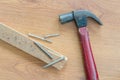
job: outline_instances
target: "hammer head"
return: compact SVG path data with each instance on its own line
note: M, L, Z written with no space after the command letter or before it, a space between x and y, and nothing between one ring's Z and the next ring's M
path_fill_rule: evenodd
M94 14L87 10L76 10L78 11L74 11L64 14L63 14L59 16L61 24L62 23L63 24L69 22L73 20L75 20L76 24L78 28L82 27L86 27L87 25L87 17L91 18L97 22L98 24L102 25L102 23L99 18L94 15Z

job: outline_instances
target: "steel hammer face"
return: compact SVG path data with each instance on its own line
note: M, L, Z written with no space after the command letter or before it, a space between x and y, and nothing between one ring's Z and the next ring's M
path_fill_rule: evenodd
M63 24L74 20L75 21L78 28L80 27L84 27L87 26L87 17L91 18L97 22L98 24L102 25L102 23L99 18L94 15L94 14L87 10L76 10L78 11L74 11L60 15L59 18L61 23Z

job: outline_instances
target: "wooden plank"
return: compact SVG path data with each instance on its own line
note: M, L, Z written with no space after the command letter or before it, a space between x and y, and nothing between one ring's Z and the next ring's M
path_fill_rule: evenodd
M40 47L39 49L34 43L37 41L29 39L28 37L24 35L19 32L15 31L15 30L8 27L6 25L0 24L0 39L8 43L8 44L12 44L10 45L14 46L19 49L37 58L47 63L49 63L63 56L64 55L59 54L59 53L54 51L44 46L40 43L37 42L37 44L41 45L45 48L46 48L46 49L52 57L52 59L51 59L47 56L46 55L41 49L40 51ZM61 61L60 62L53 65L55 68L59 69L59 70L63 68L63 66L65 63L67 59L67 57L65 57L65 59Z
M104 25L100 27L97 23L91 20L88 21L88 29L90 34L90 38L92 45L93 52L97 66L99 74L100 80L120 80L120 48L119 50L120 44L120 35L119 37L120 31L120 4L120 0L108 0L110 1L104 0L56 0L0 0L0 22L1 22L22 33L25 34L30 33L28 32L33 33L38 35L42 34L55 33L59 33L62 35L60 36L55 38L51 38L53 42L52 44L49 44L37 39L36 40L49 47L67 56L69 59L65 68L60 71L55 70L57 69L51 68L47 69L43 69L39 66L45 65L42 62L28 55L25 55L24 52L18 50L13 47L12 47L1 41L0 42L0 54L0 79L5 80L11 79L12 80L45 80L85 80L85 73L83 64L82 51L78 37L76 27L74 22L72 22L62 25L60 24L58 19L58 15L64 13L79 9L87 9L91 11L95 14L100 18Z

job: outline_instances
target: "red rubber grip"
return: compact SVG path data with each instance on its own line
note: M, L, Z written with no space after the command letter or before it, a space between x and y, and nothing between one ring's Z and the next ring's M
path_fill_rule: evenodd
M86 27L81 27L83 28L79 28L79 33L82 44L83 50L84 62L86 70L87 78L87 80L99 80L98 76L98 72L97 71L96 66L93 55L90 43L88 31L87 31Z

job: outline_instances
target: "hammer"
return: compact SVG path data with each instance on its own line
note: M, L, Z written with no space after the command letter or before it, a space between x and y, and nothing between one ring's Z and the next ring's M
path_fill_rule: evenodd
M60 20L61 23L63 24L71 21L74 20L78 29L78 33L81 40L83 51L84 63L86 71L87 76L87 80L99 80L98 74L96 66L93 55L90 43L89 36L86 26L87 26L87 19L88 17L93 19L94 20L99 24L102 25L102 23L99 18L94 15L94 14L87 10L76 10L78 11L74 11L64 14L63 14L59 16Z

